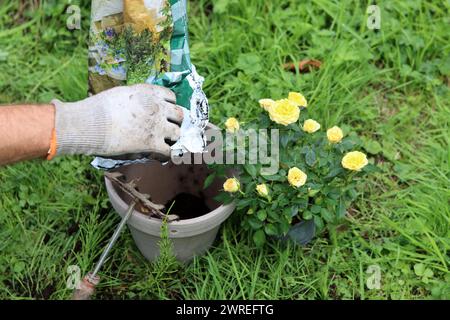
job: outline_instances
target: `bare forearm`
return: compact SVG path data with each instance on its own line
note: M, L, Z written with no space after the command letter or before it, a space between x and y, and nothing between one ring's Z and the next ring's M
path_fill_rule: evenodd
M0 165L3 165L19 161L45 157L48 152L50 145L51 137L55 122L54 118L55 111L53 105L16 105L14 106L0 106Z

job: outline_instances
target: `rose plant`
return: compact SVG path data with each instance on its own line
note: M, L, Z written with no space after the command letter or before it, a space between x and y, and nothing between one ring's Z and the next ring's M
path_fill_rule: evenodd
M233 165L236 175L227 179L223 186L223 192L216 198L226 203L235 201L242 218L242 227L253 232L253 241L259 246L264 244L268 236L277 238L286 237L295 226L309 221L319 231L330 225L335 225L343 218L352 202L358 196L357 183L367 173L376 170L375 166L369 164L365 154L357 150L360 146L362 141L353 133L344 134L338 126L334 126L325 131L317 120L309 118L306 98L299 93L291 92L287 98L276 101L269 99L263 99L258 102L262 108L260 119L244 127L234 118L228 119L225 124L228 132L236 134L245 129L279 129L280 159L278 173L270 175L263 175L262 165L254 164ZM214 175L231 172L222 166L216 166Z

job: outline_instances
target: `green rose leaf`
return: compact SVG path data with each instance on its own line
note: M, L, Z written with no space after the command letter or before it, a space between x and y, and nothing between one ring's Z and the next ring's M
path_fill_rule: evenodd
M248 194L249 194L254 191L255 191L256 186L256 182L252 181L254 182L247 183L245 186L245 188L244 192Z
M310 166L313 166L316 160L316 155L314 151L310 148L307 153L306 152L305 159L306 163Z
M286 219L290 219L292 216L292 208L288 207L283 210L283 214Z
M312 219L313 217L312 213L310 211L307 211L303 212L303 216L302 214L303 219L308 220Z
M237 209L240 210L244 208L249 206L254 200L253 198L245 198L240 200L239 200L237 204Z
M303 146L300 150L300 152L298 153L302 154L306 154L310 149L311 148L307 146Z
M280 139L281 146L284 148L287 146L290 140L290 136L288 135L282 135Z
M263 223L258 219L253 216L251 216L248 220L248 222L251 228L255 230L260 229L263 225Z
M269 235L274 236L278 235L278 231L277 227L273 224L269 223L271 224L267 224L264 228L266 234Z
M214 197L214 201L215 199L216 201L224 204L228 204L232 202L235 199L232 196L227 193L223 192L218 195Z
M321 207L317 205L313 205L312 207L311 205L310 211L315 214L316 214L320 213L321 209Z
M257 231L253 234L253 240L257 247L262 247L266 241L266 237L264 232L262 229Z
M289 231L291 226L290 221L284 220L284 218L281 222L280 220L280 228L283 235L286 235Z
M321 217L317 216L314 216L314 221L315 225L319 231L323 229L324 227L324 223Z
M295 203L298 207L299 210L303 210L307 208L308 204L308 200L309 199L301 197L303 198L299 198L295 199Z
M350 138L344 138L344 139L341 143L337 144L337 146L340 150L341 152L348 151L354 148L357 143L353 139L349 137Z
M344 172L344 169L341 167L336 167L330 170L330 171L326 177L324 178L329 179L330 179L335 177Z
M245 171L254 178L255 178L258 172L256 171L258 171L255 165L247 164L245 164L244 167Z
M291 209L290 216L293 217L297 215L299 210L299 207L297 206L292 206Z
M260 221L264 221L267 217L267 212L265 210L261 210L259 211L258 211L256 215L257 217Z
M216 176L215 173L210 174L206 179L205 179L203 188L205 189L208 188L215 179Z
M372 164L369 164L365 166L362 171L366 173L376 173L381 172L381 169L378 167Z
M289 125L289 129L290 128L295 131L298 136L302 136L304 133L300 127L299 127L297 123Z
M268 181L284 181L285 177L277 174L273 175L262 175L263 178Z
M345 216L347 212L346 209L345 201L342 199L340 199L337 213L338 217L341 218Z
M280 217L276 212L275 210L269 210L268 213L268 217L273 221L278 221Z

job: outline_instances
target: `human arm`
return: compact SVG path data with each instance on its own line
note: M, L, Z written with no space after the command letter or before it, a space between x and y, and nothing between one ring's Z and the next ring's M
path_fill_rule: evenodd
M162 87L143 84L127 87L117 87L80 101L71 103L64 103L58 100L51 101L53 105L33 106L8 106L0 107L0 165L45 156L51 147L52 131L56 140L51 156L56 155L77 154L111 156L120 156L130 154L150 154L160 157L168 158L170 154L170 147L165 140L176 141L179 137L183 113L181 107L175 106L175 95L169 90Z
M0 165L3 165L20 161L38 158L43 158L47 155L50 145L52 131L54 127L55 109L53 105L50 104L46 105L24 105L0 106Z

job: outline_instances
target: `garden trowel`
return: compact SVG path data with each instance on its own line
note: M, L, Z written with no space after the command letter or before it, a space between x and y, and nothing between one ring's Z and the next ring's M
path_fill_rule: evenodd
M119 237L122 230L131 216L133 211L136 204L135 200L130 206L128 210L117 227L108 244L105 248L102 254L93 271L86 274L84 278L80 282L79 286L74 291L72 296L72 300L89 300L92 295L94 294L96 285L100 282L100 277L97 275L104 262L110 251Z

